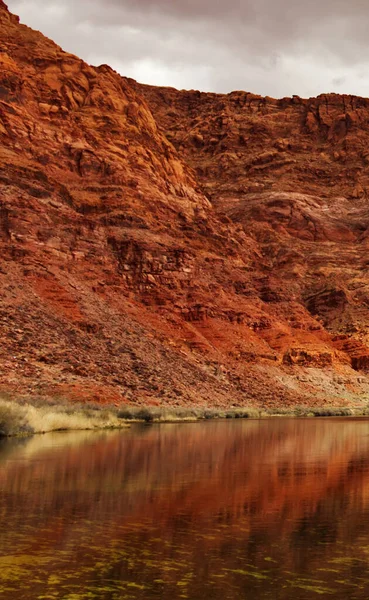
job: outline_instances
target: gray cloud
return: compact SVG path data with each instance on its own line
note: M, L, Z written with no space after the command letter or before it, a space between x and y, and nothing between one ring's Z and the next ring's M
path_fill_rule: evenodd
M20 15L22 21L40 30L68 50L77 54L92 64L108 63L123 74L148 83L223 92L240 89L277 97L295 94L309 96L331 91L337 91L369 96L369 81L365 74L369 65L369 43L367 33L369 25L369 5L366 0L311 0L304 2L291 0L8 0L10 9Z

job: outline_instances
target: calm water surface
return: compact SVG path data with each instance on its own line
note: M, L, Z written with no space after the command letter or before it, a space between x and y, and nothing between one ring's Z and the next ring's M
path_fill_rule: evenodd
M302 420L284 419L268 421L233 421L131 428L129 432L51 434L30 439L5 441L0 444L0 598L6 600L160 599L221 600L287 599L308 600L319 598L368 600L369 596L369 421L364 419Z

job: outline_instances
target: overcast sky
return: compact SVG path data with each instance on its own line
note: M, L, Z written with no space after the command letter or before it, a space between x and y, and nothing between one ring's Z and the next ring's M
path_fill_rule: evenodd
M326 92L351 93L369 97L369 0L242 0L5 0L12 12L20 15L21 21L42 32L67 50L76 54L92 65L107 63L122 74L146 83L207 91L226 92L240 89L274 97L281 97L296 94L307 97Z

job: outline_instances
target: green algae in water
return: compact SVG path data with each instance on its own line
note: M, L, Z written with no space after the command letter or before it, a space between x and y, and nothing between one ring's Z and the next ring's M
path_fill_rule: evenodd
M306 583L305 580L301 580L303 581L287 581L287 582L291 587L298 588L308 591L312 592L315 594L323 595L326 594L332 595L332 594L336 593L336 590L332 590L332 589L320 586L313 585L310 583Z
M267 562L270 562L278 564L278 561L277 561L272 558L268 556L266 558L265 556L263 560Z
M47 582L49 586L52 586L57 585L61 583L61 580L58 576L54 575L50 575Z
M269 576L259 572L255 571L248 571L241 569L223 569L229 573L233 573L252 577L256 579L264 580L269 579Z
M35 476L27 478L32 469L32 457L23 471L19 460L5 474L6 494L14 500L11 510L0 494L0 521L15 537L8 532L3 547L12 557L21 557L18 562L0 564L0 596L6 600L124 600L176 600L183 598L198 600L270 599L287 600L294 598L309 600L317 596L334 595L337 600L346 600L350 593L355 600L366 600L369 595L369 570L367 562L369 543L369 526L363 504L348 501L352 488L354 502L364 474L361 466L355 480L355 461L349 462L350 478L342 485L346 470L340 471L340 485L335 488L331 473L328 492L324 491L324 452L327 445L329 461L336 450L350 448L350 437L335 437L332 428L315 424L311 438L294 422L289 425L257 425L250 436L238 435L236 429L225 429L224 440L217 429L216 443L211 437L211 428L203 435L199 424L193 437L190 429L172 436L149 427L139 436L109 445L79 447L77 454L65 449L46 455L44 471L42 455L35 455ZM301 504L300 478L289 476L290 467L296 465L296 459L306 462L305 477L309 477L309 496ZM358 448L358 436L353 428L352 456L365 464L367 450ZM269 486L270 470L278 474ZM43 530L38 511L48 525ZM315 477L314 456L319 456ZM157 468L155 461L158 455L162 457ZM349 510L355 511L351 523ZM264 464L268 474L263 480Z
M28 579L30 570L33 567L39 567L47 565L50 559L48 558L29 555L15 555L13 556L9 555L0 557L0 582L5 581L19 581L24 580L24 578Z

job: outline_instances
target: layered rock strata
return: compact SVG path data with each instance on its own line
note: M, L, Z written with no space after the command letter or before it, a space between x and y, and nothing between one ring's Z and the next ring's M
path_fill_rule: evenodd
M369 300L366 251L369 214L366 205L369 174L365 150L368 131L369 100L329 95L312 100L260 98L240 91L226 96L143 86L121 76L107 66L91 67L24 25L0 2L0 386L16 394L36 394L111 403L191 404L287 406L306 403L363 403L369 388L368 310Z

